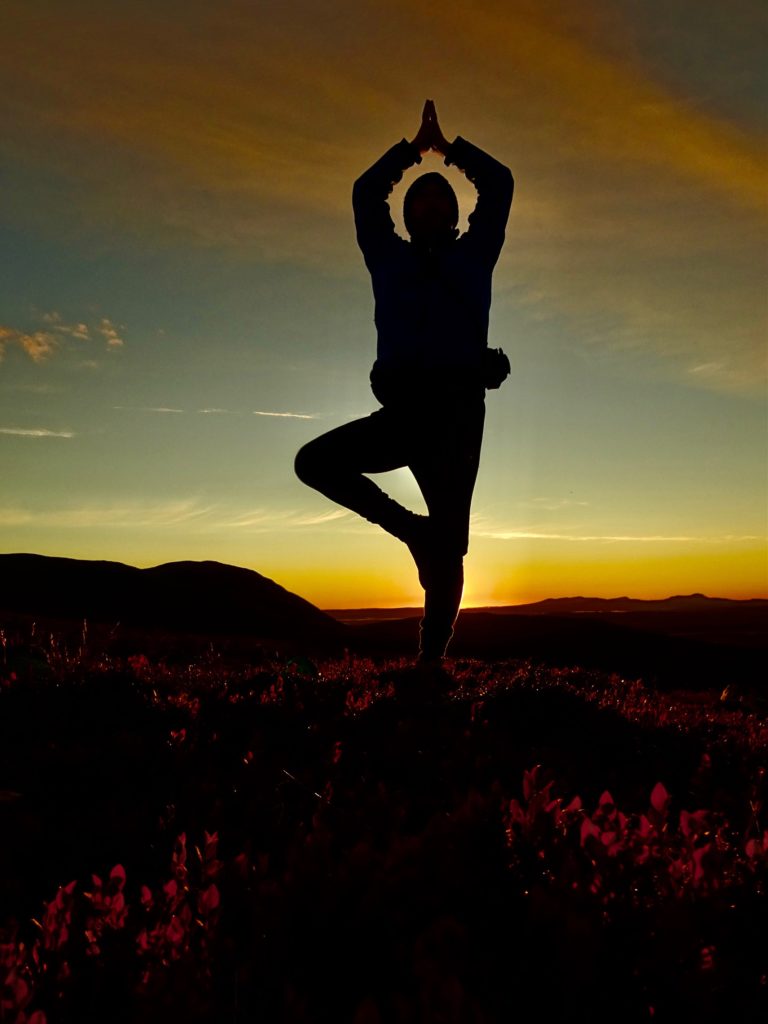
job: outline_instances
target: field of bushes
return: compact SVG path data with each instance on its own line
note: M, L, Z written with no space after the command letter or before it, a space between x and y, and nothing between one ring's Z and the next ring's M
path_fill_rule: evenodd
M83 636L75 645L33 629L0 632L0 1020L12 1024L159 1021L378 1024L505 1024L512 1021L763 1021L768 1018L768 718L762 709L723 700L719 691L657 693L640 679L526 660L449 660L450 679L428 693L408 659L235 657L214 643L187 656L177 648L160 657L156 640L127 654Z

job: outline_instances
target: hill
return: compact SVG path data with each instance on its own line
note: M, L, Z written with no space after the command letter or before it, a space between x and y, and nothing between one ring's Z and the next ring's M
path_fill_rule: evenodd
M137 630L164 630L175 633L236 636L285 641L300 637L303 646L340 649L347 629L308 601L255 571L210 560L170 562L147 568L139 568L119 562L55 557L25 553L0 555L0 613L5 619L34 616L40 619L110 624Z

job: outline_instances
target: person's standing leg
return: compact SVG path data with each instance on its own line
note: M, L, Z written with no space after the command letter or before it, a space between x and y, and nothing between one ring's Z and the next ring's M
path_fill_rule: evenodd
M420 655L425 660L440 660L452 636L463 593L463 558L468 549L471 499L478 471L485 413L484 393L470 395L428 413L423 446L410 466L424 496L429 512L432 541L431 568L425 583L425 599L424 614L420 624Z

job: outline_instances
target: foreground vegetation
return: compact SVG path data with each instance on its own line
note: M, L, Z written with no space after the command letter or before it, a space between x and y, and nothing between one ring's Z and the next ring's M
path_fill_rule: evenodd
M764 1020L768 1001L768 838L766 760L768 721L761 709L726 704L718 692L655 694L640 679L522 661L452 663L453 685L430 699L418 699L419 678L405 660L232 658L214 645L190 658L117 654L86 639L71 648L33 632L0 635L0 1020L21 1024L154 1021L494 1024L510 1021L679 1021Z

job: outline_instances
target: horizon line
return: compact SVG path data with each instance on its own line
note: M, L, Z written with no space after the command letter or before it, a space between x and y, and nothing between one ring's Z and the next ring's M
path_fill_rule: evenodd
M474 610L491 608L518 607L543 603L547 601L590 600L607 602L625 600L644 602L658 602L682 598L700 597L709 600L721 600L733 602L768 601L768 593L742 598L723 597L718 595L711 595L696 591L689 593L680 593L670 594L664 597L633 597L626 594L607 597L602 597L598 595L580 594L567 595L512 602L506 601L466 604L462 604L460 610ZM394 604L396 605L362 605L317 607L324 612L339 611L370 611L423 610L421 605Z
M625 600L648 602L659 602L679 598L700 597L709 600L722 600L734 602L768 601L768 592L742 597L725 597L707 594L700 590L687 593L678 592L660 597L632 597L627 594L613 595L609 597L586 594L575 594L514 601L506 600L478 603L462 604L459 610L470 610L506 607L518 607L537 604L547 601L580 600L610 601ZM199 559L174 559L168 562L158 562L147 566L143 566L113 558L85 558L67 555L49 555L31 551L14 551L10 552L0 552L0 556L18 555L83 562L108 562L125 565L139 570L184 562L212 563L253 572L265 579L269 579L288 592L307 600L299 591L292 590L256 569L246 566L211 558ZM321 606L309 600L314 607L323 612L421 610L423 605L389 604L366 604Z

